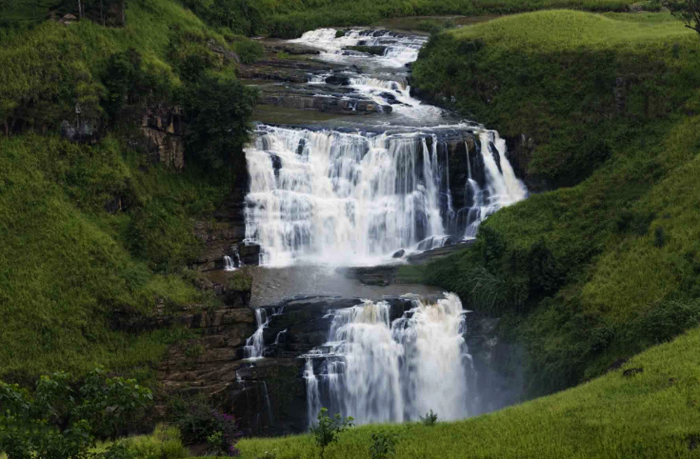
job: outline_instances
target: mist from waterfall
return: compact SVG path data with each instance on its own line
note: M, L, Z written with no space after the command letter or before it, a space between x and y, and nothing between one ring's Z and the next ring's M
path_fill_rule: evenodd
M362 305L335 311L327 343L308 356L304 376L306 381L309 420L313 421L317 409L321 406L328 407L330 412L354 417L357 423L414 421L431 410L439 414L441 420L462 419L470 415L470 373L473 369L465 340L466 328L462 304L456 295L449 293L433 304L414 299L414 307L392 322L389 303L365 301Z

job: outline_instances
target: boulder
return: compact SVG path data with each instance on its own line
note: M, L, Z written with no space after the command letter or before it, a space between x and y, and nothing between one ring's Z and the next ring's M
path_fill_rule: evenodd
M245 265L250 266L256 266L260 264L260 258L261 248L258 244L243 242L238 243L238 251L240 258L241 262Z
M335 74L330 76L325 79L325 83L331 85L340 85L345 86L350 85L351 81L349 76L344 74Z
M392 255L392 258L402 258L405 254L405 250L403 249L401 249L397 251Z

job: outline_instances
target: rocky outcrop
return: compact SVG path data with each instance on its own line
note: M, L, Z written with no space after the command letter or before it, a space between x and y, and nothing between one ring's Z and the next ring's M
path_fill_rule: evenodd
M256 330L254 310L247 308L224 308L216 311L201 311L181 316L178 320L181 324L202 334L201 338L186 341L170 348L167 357L159 366L159 378L166 394L194 395L200 392L217 404L225 403L228 389L236 378L236 372L243 364L244 352L243 348L248 337Z
M181 109L177 107L166 108L156 107L146 111L142 117L141 126L141 131L145 137L147 142L147 147L154 162L159 162L174 170L181 170L184 166L184 147L182 119L183 115Z

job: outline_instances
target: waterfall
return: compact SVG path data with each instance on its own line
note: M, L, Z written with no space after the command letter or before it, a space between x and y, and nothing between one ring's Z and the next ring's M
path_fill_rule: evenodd
M326 28L305 32L302 37L290 42L308 45L321 49L325 60L346 61L348 57L362 60L375 59L381 61L382 65L389 67L402 67L411 62L415 61L421 48L427 41L428 36L402 35L387 31L374 31L358 29L347 31L344 36L338 37L336 29ZM382 56L369 56L363 53L357 53L347 52L344 48L360 45L385 48Z
M447 294L434 304L427 304L419 300L413 300L413 308L392 322L389 303L365 301L362 305L335 311L327 343L307 356L305 373L309 418L312 419L320 405L328 407L331 412L354 417L359 424L378 422L399 422L415 420L431 410L436 411L442 420L456 420L470 415L469 402L468 372L472 371L471 360L464 337L466 329L462 304L455 294ZM314 374L313 360L320 360L319 374Z
M478 150L483 163L486 177L485 184L487 186L483 190L472 176L471 163L469 156L469 150L467 144L467 155L468 173L467 186L473 198L473 203L468 209L468 221L464 236L466 240L476 237L479 224L493 213L502 208L524 199L528 196L527 188L516 176L507 156L505 141L494 131L482 131L479 135L480 148Z
M253 335L247 339L244 349L246 359L253 360L261 359L263 356L264 345L263 336L264 330L267 326L269 322L265 308L259 308L255 310L257 329Z
M338 36L335 28L307 32L295 42L319 48L321 60L347 64L347 71L342 72L349 89L358 100L368 99L383 107L391 104L391 111L380 115L374 128L358 125L350 128L320 129L258 125L253 140L245 149L250 182L245 211L246 239L261 245L261 263L270 266L285 266L299 262L345 265L373 265L386 262L396 250L425 251L475 237L479 224L495 211L527 197L527 190L516 176L508 160L505 143L495 131L449 117L444 110L423 103L410 95L405 64L413 62L428 38L377 30L355 29ZM470 159L468 148L466 158L469 171L463 194L469 198L456 201L453 196L456 182L451 183L450 158L467 139L480 145L474 152L481 157ZM375 56L346 49L357 45L383 47L383 55ZM309 75L309 85L314 88L326 85L327 74ZM326 92L321 97L334 97Z
M224 270L227 271L234 271L237 269L236 268L233 261L231 257L227 256L224 256Z
M336 131L299 129L259 126L255 143L245 150L251 181L250 191L246 198L246 238L260 242L264 252L264 263L272 265L285 265L297 258L315 259L339 264L350 260L372 263L402 247L410 247L427 237L444 234L439 205L439 189L436 152L427 147L425 136L420 133L343 133Z
M307 403L308 423L310 426L315 422L318 414L322 407L321 404L318 381L314 374L312 360L307 357L304 373L304 378L306 382Z

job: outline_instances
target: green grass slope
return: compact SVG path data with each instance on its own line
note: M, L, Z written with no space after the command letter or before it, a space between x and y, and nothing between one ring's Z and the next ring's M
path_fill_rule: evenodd
M215 27L227 27L239 33L250 35L270 34L279 37L295 37L307 30L323 27L338 27L375 24L382 20L390 18L413 16L446 15L466 15L473 16L491 14L508 14L554 8L567 8L594 11L626 11L633 0L487 0L483 1L463 0L257 0L244 0L233 2L206 0L183 0L183 2ZM654 9L660 7L656 2L639 2L642 7Z
M415 69L416 84L436 99L455 97L455 107L507 135L533 137L534 147L523 153L531 182L565 187L532 196L529 200L496 213L484 224L477 246L427 269L427 281L456 291L470 307L502 316L501 335L522 349L528 391L532 396L565 388L602 373L610 364L677 335L700 321L700 257L698 211L700 189L697 181L700 111L700 39L667 14L601 15L568 11L551 11L507 17L440 35L424 50Z
M632 359L621 368L573 389L466 421L438 424L432 427L417 424L364 426L342 433L337 444L329 448L326 454L327 459L370 458L371 434L378 433L393 435L397 441L395 458L500 458L536 459L585 458L697 458L700 454L700 377L700 330L696 329L672 342L651 349ZM244 458L274 457L278 459L307 458L317 457L318 453L311 437L307 435L277 439L259 439L243 440L238 444Z
M177 173L152 163L142 149L135 147L140 119L110 119L102 108L110 76L106 70L110 55L132 48L141 53L143 72L173 92L184 86L180 74L190 55L209 60L211 70L226 74L232 71L208 50L207 41L228 48L228 42L180 4L169 0L128 1L128 22L125 28L104 27L85 20L67 27L50 21L31 28L0 29L0 79L5 82L0 89L0 290L0 378L28 383L41 374L61 370L80 376L97 364L147 377L170 343L184 336L183 330L169 329L135 335L112 329L114 314L149 315L154 314L158 301L168 307L187 304L214 305L216 300L194 288L194 274L186 267L199 254L200 244L194 236L194 218L212 211L232 185L226 176L202 172L190 162L184 172ZM78 145L58 138L61 120L74 120L74 103L80 102L85 113L107 126L107 134L95 145ZM106 205L119 198L123 210L110 214Z

